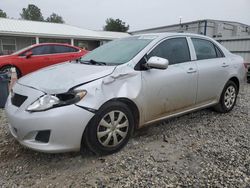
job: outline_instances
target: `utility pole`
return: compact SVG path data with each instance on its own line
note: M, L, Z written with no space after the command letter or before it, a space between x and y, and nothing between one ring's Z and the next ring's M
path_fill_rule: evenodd
M182 23L182 15L181 17L180 15L179 20L180 26Z

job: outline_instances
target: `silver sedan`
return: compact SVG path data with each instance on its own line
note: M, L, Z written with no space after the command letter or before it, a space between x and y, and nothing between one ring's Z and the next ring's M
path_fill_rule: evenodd
M14 86L13 90L6 103L6 113L9 120L9 127L12 134L22 145L43 152L56 152L77 151L87 148L97 154L108 154L116 152L126 145L134 130L164 119L180 115L203 108L212 107L217 111L223 113L231 111L235 105L240 85L246 78L246 70L241 57L234 55L214 40L204 36L189 34L163 33L133 36L113 41L106 44L89 53L78 61L59 64L30 74L18 80Z

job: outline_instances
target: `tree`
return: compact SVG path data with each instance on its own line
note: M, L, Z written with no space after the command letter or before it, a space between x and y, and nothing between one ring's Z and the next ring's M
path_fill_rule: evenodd
M107 31L112 31L123 32L127 32L129 29L129 25L126 25L126 23L119 19L108 18L106 21L106 25L104 26L104 30Z
M0 8L0 17L7 18L7 14L2 10Z
M22 19L29 20L40 21L44 21L44 19L42 15L41 11L37 6L33 4L29 4L27 8L24 8L23 7L22 12L20 15Z
M56 14L57 13L52 13L46 20L47 22L60 23L65 23L62 17Z

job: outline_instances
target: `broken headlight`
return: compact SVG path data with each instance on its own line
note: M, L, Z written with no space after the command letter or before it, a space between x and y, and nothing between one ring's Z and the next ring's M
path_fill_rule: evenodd
M34 112L43 111L53 108L63 106L74 104L78 102L82 99L83 99L87 93L84 89L84 91L72 91L65 93L60 94L52 95L47 94L42 96L30 105L26 110L30 112Z

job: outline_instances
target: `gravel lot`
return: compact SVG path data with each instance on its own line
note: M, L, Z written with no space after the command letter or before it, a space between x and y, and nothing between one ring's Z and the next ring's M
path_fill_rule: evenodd
M78 153L56 154L48 154L38 153L20 146L12 137L8 131L4 111L0 110L0 187L30 187L28 186L40 187L148 187L250 187L250 84L244 86L244 90L239 96L237 104L233 111L227 114L218 114L210 110L204 110L173 119L139 130L126 147L121 151L113 155L102 157L95 156L88 154L82 156Z

